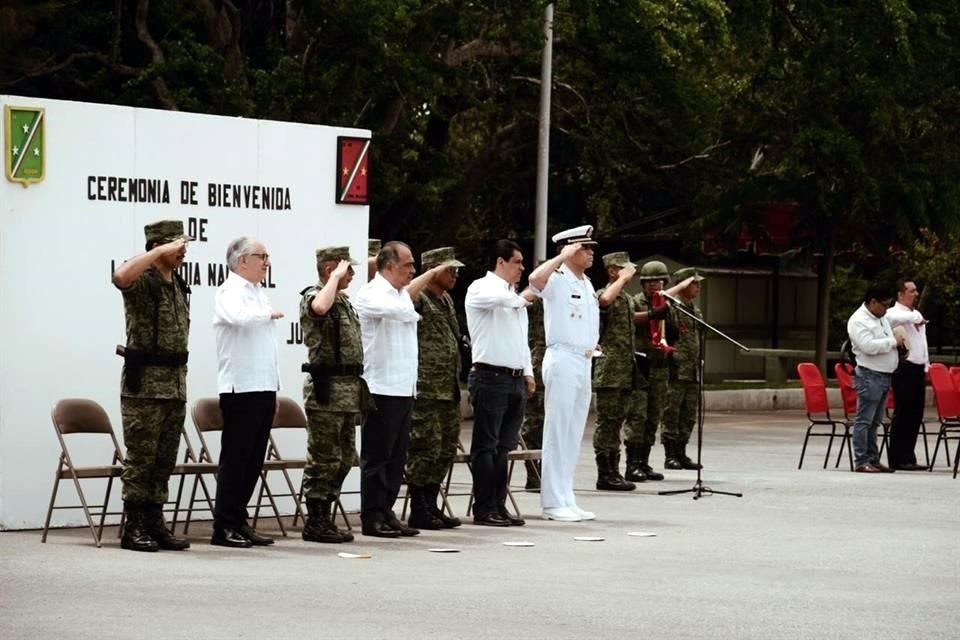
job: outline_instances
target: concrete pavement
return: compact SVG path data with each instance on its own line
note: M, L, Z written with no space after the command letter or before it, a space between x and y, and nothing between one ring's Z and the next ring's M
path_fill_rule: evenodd
M802 472L795 469L806 422L800 411L707 415L704 484L716 489L744 492L744 497L656 496L656 490L691 488L696 472L667 472L667 481L643 484L632 494L597 493L589 431L582 449L577 479L580 506L598 513L595 523L564 524L540 521L536 494L517 494L528 526L506 530L466 525L452 532L426 532L417 538L387 541L359 537L356 543L338 546L305 543L295 534L272 547L232 551L207 545L208 525L191 529L192 550L141 555L120 550L114 529L98 551L84 529L54 531L44 546L38 532L0 532L0 638L273 638L638 638L645 640L684 638L960 638L957 604L960 593L960 480L952 480L943 462L934 473L857 474L819 467L825 442L814 442ZM338 551L372 554L366 561L337 558ZM437 546L461 548L460 554L433 554L426 550ZM533 548L507 548L503 541L535 542ZM605 542L576 542L581 535L606 537ZM631 531L655 532L656 538L629 537ZM466 499L457 498L454 506L462 517ZM662 467L662 450L658 449L654 466ZM513 484L523 484L520 469Z

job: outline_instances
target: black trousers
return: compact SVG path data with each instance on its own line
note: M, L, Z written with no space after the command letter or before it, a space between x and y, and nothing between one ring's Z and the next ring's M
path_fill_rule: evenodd
M408 451L414 401L414 397L399 397L372 394L373 406L364 418L361 430L361 519L365 522L378 520L391 511L399 493Z
M214 526L218 528L236 528L246 523L248 517L247 508L260 475L268 444L270 432L276 408L276 391L220 394L220 406L224 422L222 433L214 518Z
M467 381L474 410L474 421L470 453L475 497L474 515L481 518L504 511L507 494L508 453L516 448L523 419L526 400L525 379L502 373L478 370L471 370Z
M902 361L892 376L892 385L895 401L895 408L891 427L888 454L888 461L891 466L916 463L915 448L920 424L923 417L925 402L925 366Z

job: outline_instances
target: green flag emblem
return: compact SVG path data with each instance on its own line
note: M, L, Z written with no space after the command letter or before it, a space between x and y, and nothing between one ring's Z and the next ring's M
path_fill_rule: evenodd
M31 183L43 181L45 171L44 136L44 108L5 106L5 163L7 179L21 183L26 187Z

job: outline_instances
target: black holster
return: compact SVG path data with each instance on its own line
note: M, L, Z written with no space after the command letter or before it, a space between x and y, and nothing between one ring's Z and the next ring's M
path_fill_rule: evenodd
M124 346L118 345L116 349L117 354L124 358L125 364L125 386L127 391L131 393L139 393L142 389L142 384L144 371L147 366L160 367L178 367L186 365L188 361L188 352L171 352L165 353L151 352Z
M359 376L363 371L363 365L327 365L321 364L303 363L301 367L301 371L310 374L313 382L314 398L318 404L329 404L330 400L331 378L335 376Z

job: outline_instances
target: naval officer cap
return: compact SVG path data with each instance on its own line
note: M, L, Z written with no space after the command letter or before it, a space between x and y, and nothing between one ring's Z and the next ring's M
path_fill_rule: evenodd
M162 220L149 224L145 225L144 229L146 241L159 243L161 244L171 242L180 238L189 239L184 233L184 229L182 221L176 220Z
M706 278L699 273L695 267L688 267L677 270L673 275L673 279L674 283L678 283L690 277L694 277L694 282L700 283Z
M421 263L424 269L437 266L452 267L465 267L464 263L456 259L455 253L453 247L443 247L427 251L421 254Z
M370 238L372 239L368 239L368 257L376 257L379 253L382 247L382 243L380 239L374 239Z
M592 239L593 228L590 224L581 226L559 232L552 237L552 240L559 248L569 244L574 244L578 243L586 245L595 245L599 243Z
M318 267L327 262L334 261L338 262L342 260L347 260L353 265L360 264L355 260L351 259L349 252L349 247L345 246L336 246L334 247L324 247L316 250L316 258Z
M628 252L613 252L604 255L602 258L603 262L605 268L612 267L635 267L636 265L631 261Z

